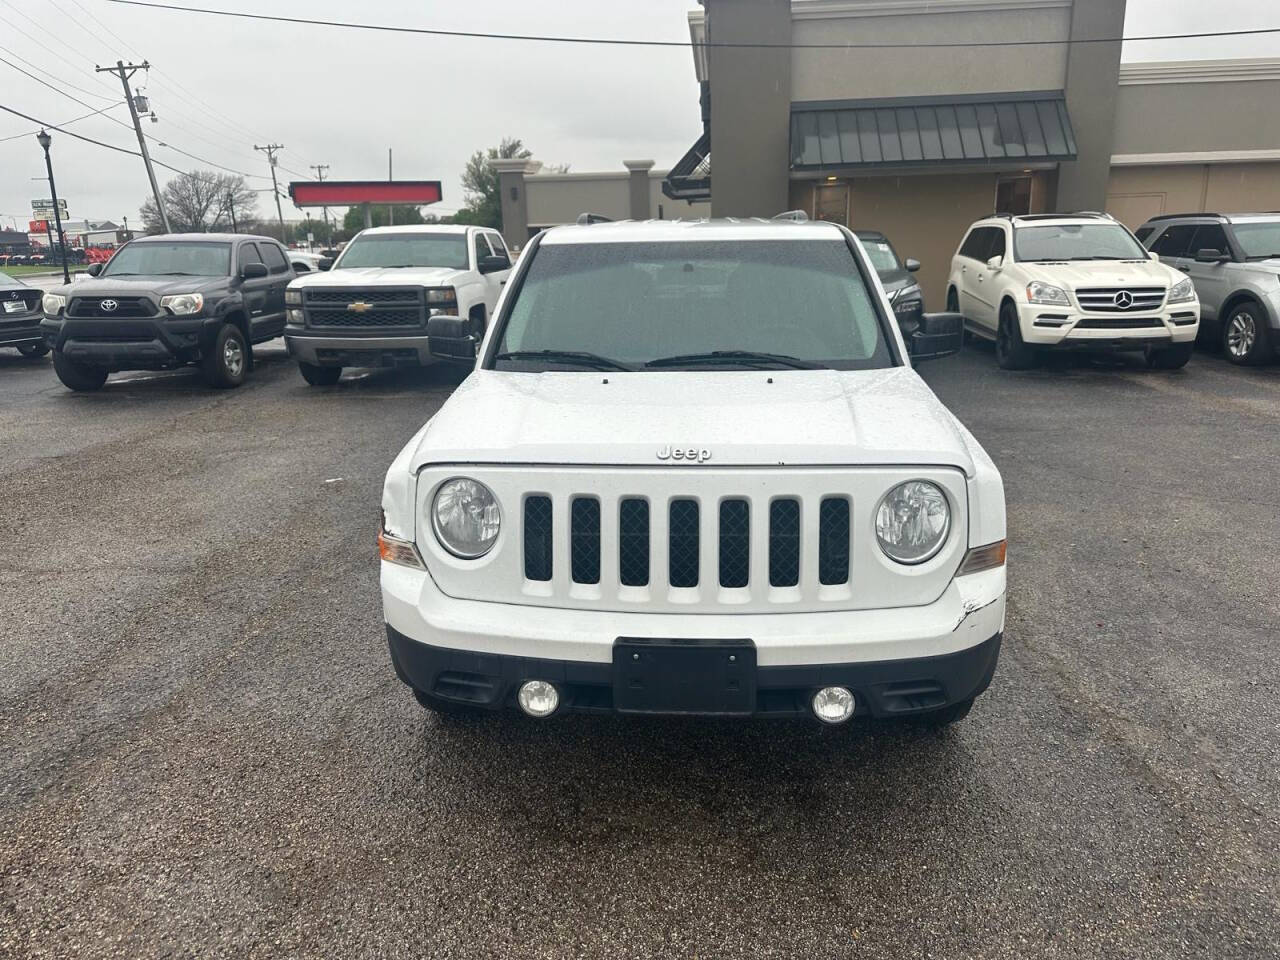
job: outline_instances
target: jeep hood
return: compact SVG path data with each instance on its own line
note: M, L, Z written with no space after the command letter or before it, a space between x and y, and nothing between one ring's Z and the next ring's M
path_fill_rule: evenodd
M408 267L404 268L369 267L365 268L345 268L309 274L290 283L290 289L298 289L318 287L359 287L421 285L425 286L448 285L465 275L467 271L448 267Z
M741 465L947 465L973 475L973 460L960 425L912 369L900 367L868 371L752 371L576 372L523 373L480 370L468 377L419 435L409 461L412 472L436 463L479 463L670 466L681 469ZM709 452L703 463L659 459L659 452L668 447Z
M1030 267L1047 267L1043 275L1035 274L1036 278L1057 285L1065 284L1072 289L1083 287L1171 286L1183 278L1183 274L1159 262L1148 260L1144 261L1075 261L1026 264Z

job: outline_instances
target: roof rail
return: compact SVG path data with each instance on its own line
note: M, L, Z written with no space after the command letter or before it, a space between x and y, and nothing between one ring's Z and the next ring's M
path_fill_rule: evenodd
M1011 221L1015 219L1015 215L1011 213L997 211L990 216L993 218L1007 219Z
M1082 211L1076 211L1070 214L1070 216L1085 217L1096 217L1108 219L1114 219L1112 216L1104 211L1098 211L1084 210Z
M1219 213L1207 212L1191 213L1164 214L1148 218L1146 222L1151 222L1178 219L1194 218L1198 217L1203 218L1216 218L1224 221L1227 219L1225 215Z
M777 221L808 222L809 218L806 212L802 209L795 209L780 213L772 217L772 220Z
M576 220L576 225L588 225L607 222L612 222L611 218L588 212L584 212L579 214Z

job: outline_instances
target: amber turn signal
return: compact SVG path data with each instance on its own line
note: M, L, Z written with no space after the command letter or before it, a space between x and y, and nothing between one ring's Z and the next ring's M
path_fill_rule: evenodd
M1003 566L1006 561L1006 551L1007 543L1004 539L993 543L970 549L956 574L958 576L971 574Z
M377 538L380 557L383 561L417 569L426 569L413 543L389 535L380 523Z

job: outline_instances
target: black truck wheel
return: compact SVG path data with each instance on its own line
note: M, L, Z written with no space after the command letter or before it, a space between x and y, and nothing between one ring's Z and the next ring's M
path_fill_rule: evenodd
M31 358L37 358L42 357L49 353L50 347L45 343L42 342L38 343L24 344L17 347L21 355Z
M61 351L54 352L53 363L56 374L66 387L74 391L81 392L95 391L101 388L107 379L109 373L106 369L84 365L68 358Z
M299 361L299 371L306 382L313 386L330 386L336 384L340 378L343 368L339 366L322 366Z
M219 388L233 388L242 384L246 378L249 362L249 351L243 335L237 327L228 323L219 328L218 332L210 349L200 362L202 374L209 385Z

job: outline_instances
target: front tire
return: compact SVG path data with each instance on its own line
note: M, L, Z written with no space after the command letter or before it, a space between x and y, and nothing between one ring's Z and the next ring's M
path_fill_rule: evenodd
M1145 357L1147 366L1152 369L1169 370L1180 369L1188 363L1194 351L1194 343L1184 343L1165 348L1157 349L1148 348Z
M1033 368L1037 363L1039 358L1035 350L1023 341L1017 310L1012 304L1005 302L1001 307L996 342L996 357L1000 368L1007 370L1023 370Z
M1222 342L1224 354L1230 362L1240 365L1258 365L1270 358L1272 353L1266 320L1258 306L1250 303L1244 303L1234 308L1222 327Z
M244 336L238 328L228 323L219 328L210 350L201 360L201 371L207 383L211 386L224 389L237 387L245 382L249 364L249 351Z
M41 342L42 343L26 344L20 345L17 349L22 356L30 358L37 358L42 357L48 354L50 350L48 344Z
M68 358L59 351L54 353L53 363L56 374L64 385L73 391L80 392L96 391L104 385L108 376L107 370L82 364Z
M332 386L339 381L342 371L342 366L322 366L299 361L299 370L302 377L310 386Z

